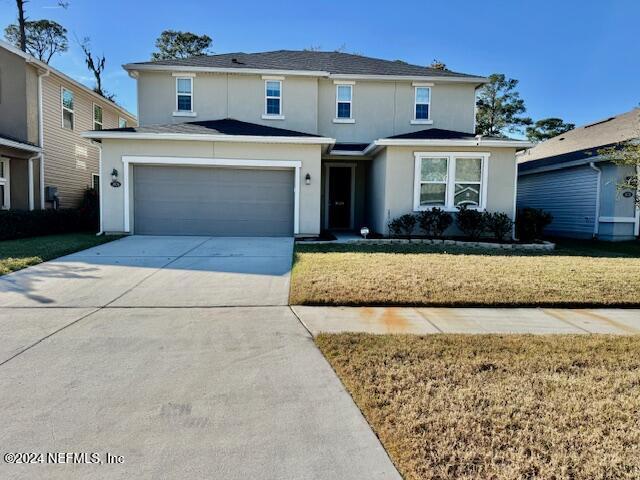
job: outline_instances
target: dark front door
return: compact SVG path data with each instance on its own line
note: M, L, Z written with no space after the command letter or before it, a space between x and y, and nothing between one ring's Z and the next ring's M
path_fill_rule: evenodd
M329 196L328 200L329 204L329 228L346 229L351 227L351 203L352 167L329 167Z

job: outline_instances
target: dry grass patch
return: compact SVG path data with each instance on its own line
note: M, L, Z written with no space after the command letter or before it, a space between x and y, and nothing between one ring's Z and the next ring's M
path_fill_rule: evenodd
M361 334L319 335L317 343L378 435L400 472L408 479L585 479L640 479L640 337L584 336L474 336L452 335L415 336L381 336Z
M462 250L453 248L446 249L420 245L360 246L338 245L303 246L297 245L292 280L290 303L314 305L350 305L497 306L640 306L640 257L627 253L561 249L551 254Z

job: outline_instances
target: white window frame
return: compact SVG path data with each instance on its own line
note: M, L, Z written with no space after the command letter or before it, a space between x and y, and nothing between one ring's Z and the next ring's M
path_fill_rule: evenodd
M101 131L104 127L104 109L99 104L93 103L92 109L93 121L93 130L98 130L95 128L97 123L98 126L99 124ZM98 122L96 119L95 111L96 107L100 108L102 116L102 121Z
M128 127L128 123L126 118L122 117L119 117L118 122L118 128L126 128ZM121 125L124 121L124 127L121 126Z
M194 109L194 77L190 75L180 75L175 77L175 111L173 112L173 116L186 116L195 117L196 115ZM184 96L189 96L191 101L190 104L190 110L179 110L178 103L179 105L178 99L179 95ZM190 93L188 94L178 92L178 86L180 80L188 80L190 83Z
M72 121L71 130L73 131L75 128L75 95L73 91L62 86L60 92L61 114L61 125L63 129L67 129L64 123L64 111L70 112L72 117ZM73 108L71 109L65 107L64 102L64 92L67 91L71 93L72 97Z
M95 180L97 177L98 185L99 188L100 184L100 175L97 173L92 173L92 180L91 187L95 189Z
M479 206L468 208L480 211L486 210L488 179L488 174L490 153L486 152L415 152L414 175L414 201L413 210L418 211L429 210L435 206L449 212L457 212L459 209L455 205L455 185L458 183L480 183L480 198ZM420 205L420 198L421 184L426 183L446 183L444 182L423 182L421 178L421 166L422 160L429 158L447 158L447 172L445 205ZM456 158L481 158L481 178L480 182L457 181L455 177L456 167Z
M3 165L3 167L0 171L2 171L4 176L0 177L0 185L4 186L4 198L3 200L4 206L0 207L5 210L10 209L10 160L4 157L0 157L0 161Z
M335 117L333 121L335 123L355 123L353 108L354 86L355 82L343 81L345 82L334 82L336 87L335 90ZM339 103L349 103L350 107L350 117L338 117ZM339 92L340 87L349 87L350 91L350 101L340 101L338 92Z
M431 101L432 91L431 84L414 84L414 94L413 117L410 123L415 125L426 124L433 124L432 117ZM424 119L418 119L416 115L417 105L428 105L428 118ZM418 89L422 88L427 89L429 93L428 96L429 100L428 103L418 103L418 99L417 95Z
M263 76L264 82L264 111L262 117L263 119L274 120L284 120L285 118L283 111L283 79L280 77L269 77ZM267 107L267 103L269 99L279 99L279 113L273 114L268 113ZM280 96L271 96L267 94L268 88L268 83L271 82L279 83L279 88Z

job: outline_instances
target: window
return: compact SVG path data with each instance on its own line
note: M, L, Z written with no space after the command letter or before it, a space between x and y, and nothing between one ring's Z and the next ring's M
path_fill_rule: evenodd
M415 170L414 210L422 210L434 207L441 207L448 210L454 210L464 205L468 207L481 209L485 209L487 164L489 154L468 152L460 153L416 153Z
M429 120L430 116L430 101L431 87L415 87L415 101L414 116L414 120Z
M100 185L100 178L99 174L92 174L92 187L96 192L98 195L99 197Z
M61 94L62 114L62 127L73 130L74 126L74 96L72 91L62 88Z
M102 130L103 128L103 114L102 107L96 104L93 104L93 129L96 130Z
M189 77L185 78L178 77L176 80L176 110L179 112L193 112L193 79Z
M352 85L338 84L336 88L336 119L352 119L352 101L353 87Z
M127 121L125 118L119 117L118 129L119 128L126 128L127 126Z
M265 115L270 116L280 116L282 113L281 103L282 99L282 81L278 80L265 80Z
M9 160L5 158L0 158L0 209L6 210L10 208L10 185L9 164Z

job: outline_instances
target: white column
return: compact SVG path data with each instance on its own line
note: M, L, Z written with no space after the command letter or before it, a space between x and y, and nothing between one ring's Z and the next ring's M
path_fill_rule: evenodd
M29 210L34 210L34 190L33 167L33 157L28 159L28 192Z

